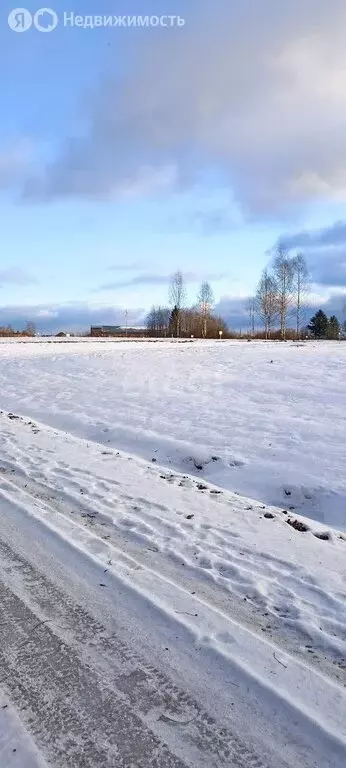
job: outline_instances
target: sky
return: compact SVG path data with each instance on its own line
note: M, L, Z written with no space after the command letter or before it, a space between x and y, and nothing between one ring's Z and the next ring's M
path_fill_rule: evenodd
M141 324L151 304L167 304L169 278L178 268L184 272L189 302L194 303L200 283L208 279L213 288L217 310L235 328L247 326L245 299L252 294L276 244L305 253L312 276L311 302L341 316L346 299L346 6L343 0L197 0L87 0L76 5L64 0L51 0L59 24L46 34L33 26L20 34L9 27L8 16L15 6L6 2L0 14L0 84L2 120L0 126L0 324L10 322L19 327L29 319L46 331L86 329L92 323L124 323L126 310L130 324ZM64 26L64 13L84 16L175 15L185 20L185 25L153 28ZM40 8L39 2L25 4L32 15Z

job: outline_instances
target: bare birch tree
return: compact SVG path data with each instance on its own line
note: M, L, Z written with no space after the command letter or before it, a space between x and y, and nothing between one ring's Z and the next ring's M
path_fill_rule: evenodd
M181 271L177 271L176 273L172 275L170 284L169 289L169 299L172 309L176 311L176 327L177 337L181 336L180 335L181 327L181 315L185 300L186 296L184 281L183 275Z
M36 334L36 326L34 322L30 321L29 320L26 324L25 330L25 334L29 336L35 336Z
M202 282L198 296L198 303L202 319L202 337L205 338L207 337L208 323L208 319L210 315L214 300L212 288L208 282Z
M278 315L277 292L277 287L273 277L266 268L263 272L259 283L255 299L256 312L260 320L263 323L265 334L266 341L270 336L273 325Z
M289 255L286 249L282 247L278 247L273 265L273 274L276 287L277 305L280 322L280 331L282 340L286 339L287 318L294 302L294 267L293 260Z
M309 273L304 255L302 253L298 253L293 259L293 282L295 306L296 322L296 330L297 338L300 338L302 319L302 315L310 288L310 280Z

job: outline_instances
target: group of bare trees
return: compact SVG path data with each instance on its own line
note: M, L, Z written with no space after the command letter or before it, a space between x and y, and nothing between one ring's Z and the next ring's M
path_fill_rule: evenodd
M36 325L32 322L27 322L24 329L18 330L14 330L11 325L3 326L0 327L0 337L26 336L36 336Z
M182 271L178 271L172 276L169 288L169 301L172 308L172 313L175 327L174 330L176 331L174 335L180 338L181 332L181 318L184 306L186 302L186 293Z
M217 338L220 334L224 337L229 333L224 321L213 314L214 299L212 289L208 282L202 282L197 297L195 305L187 308L187 299L184 278L182 271L178 271L172 277L169 286L169 306L153 306L148 314L146 322L148 333L153 336L197 337L208 338Z
M309 274L304 256L300 253L292 257L283 247L278 247L271 267L266 267L261 276L255 297L249 299L247 306L253 336L257 317L264 328L264 334L266 339L270 338L273 329L279 325L281 339L285 341L288 324L294 323L296 337L300 337L302 330L304 309L306 305L309 291Z
M301 336L309 289L309 274L303 254L292 255L284 248L280 246L276 250L270 266L266 267L261 276L255 296L249 298L247 302L251 336L255 336L256 327L259 322L263 326L265 339L270 338L279 327L281 339L285 341L288 327L292 336L292 325L297 339ZM151 336L163 336L216 338L220 335L231 336L224 321L213 314L214 298L210 284L206 281L201 284L194 307L187 308L186 292L183 273L179 270L172 276L169 286L169 306L153 306L147 317L147 330Z

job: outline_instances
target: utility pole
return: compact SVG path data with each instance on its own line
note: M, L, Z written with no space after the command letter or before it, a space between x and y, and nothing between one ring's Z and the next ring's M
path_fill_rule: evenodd
M128 311L126 308L125 313L125 324L126 334L126 338L128 335Z

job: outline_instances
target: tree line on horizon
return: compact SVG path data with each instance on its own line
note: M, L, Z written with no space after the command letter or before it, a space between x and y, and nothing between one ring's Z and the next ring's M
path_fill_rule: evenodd
M186 291L183 273L179 270L172 275L169 287L168 306L153 306L147 316L146 321L147 334L152 337L163 337L218 338L228 338L232 336L225 321L220 317L214 314L213 310L215 302L212 289L208 281L202 282L197 296L195 305L191 307L186 307Z
M28 321L23 329L17 330L13 329L12 325L10 324L6 326L0 326L0 337L12 337L16 336L25 337L32 337L36 335L36 327L34 323L30 321Z
M154 337L227 338L247 337L262 339L297 339L311 337L318 339L339 339L341 334L341 325L335 314L328 318L321 308L307 323L307 314L311 307L309 296L311 289L311 280L305 258L302 252L292 256L283 246L277 246L270 264L262 272L255 295L246 300L246 308L249 319L248 331L237 333L230 329L224 319L215 313L215 302L211 284L207 281L202 282L193 305L187 307L187 297L183 272L179 270L173 274L170 281L167 305L153 305L146 318L146 335ZM34 322L27 322L23 330L14 330L11 325L0 327L0 336L36 336L36 328ZM59 335L66 335L61 330Z
M159 305L152 307L146 318L146 328L149 336L157 337L233 338L244 335L251 338L278 339L284 340L311 337L318 339L340 339L341 325L335 314L329 317L320 309L308 322L309 298L311 287L311 280L305 258L302 252L292 256L283 246L278 246L270 265L263 270L254 296L247 299L246 304L249 320L249 333L238 334L228 327L227 322L213 311L215 303L212 289L208 281L202 282L197 295L195 304L191 307L187 307L185 286L183 273L179 270L172 275L169 287L168 306Z

